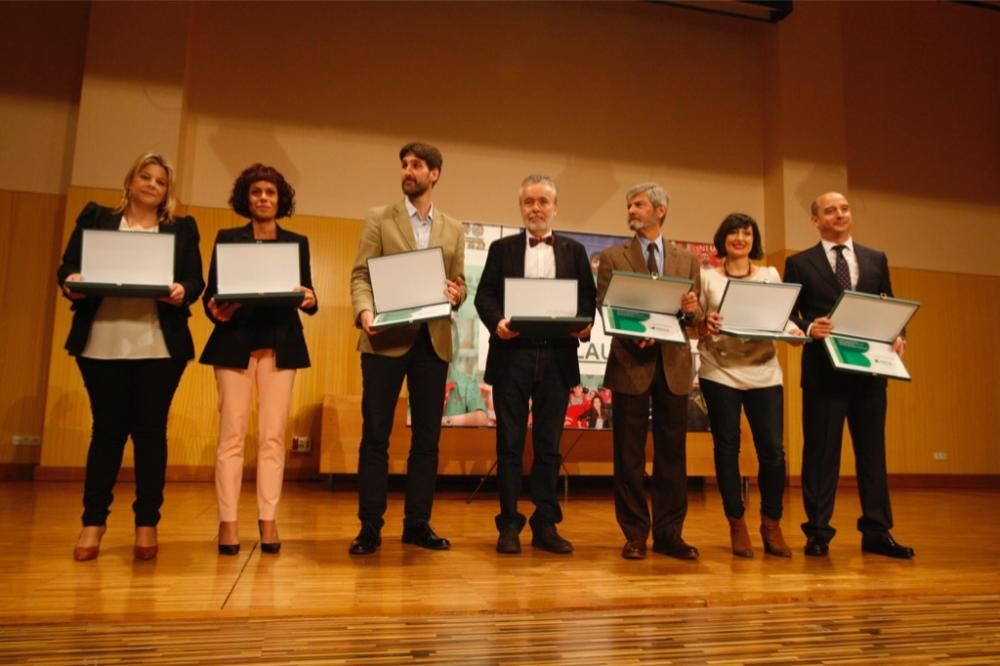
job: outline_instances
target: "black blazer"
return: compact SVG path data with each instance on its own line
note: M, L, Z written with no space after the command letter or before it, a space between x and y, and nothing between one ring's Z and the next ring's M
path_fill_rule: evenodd
M208 301L218 293L216 252L214 246L207 285L202 299L206 314L216 324L199 360L202 364L246 369L249 364L253 337L247 321L251 306L245 305L237 310L227 323L214 318L208 308ZM300 319L295 307L275 307L276 331L276 366L282 369L293 369L310 367L310 361ZM276 241L288 243L293 242L299 244L300 272L300 284L314 291L311 277L309 243L306 237L278 227ZM215 245L222 243L254 243L252 223L240 227L220 230L216 238ZM318 301L304 312L312 316L318 309Z
M172 224L159 224L159 232L175 234L174 279L185 288L184 302L179 307L157 300L158 318L171 359L188 361L194 357L194 347L187 320L191 316L189 305L196 300L204 288L198 230L194 217L177 217ZM81 272L82 234L84 229L118 230L121 222L122 214L90 201L78 217L57 272L59 284L64 285L67 276ZM81 354L87 343L94 317L103 298L99 296L89 296L83 299L72 301L73 320L65 347L73 356Z
M475 305L480 318L490 332L489 345L484 381L492 385L501 380L508 365L506 357L512 350L522 347L524 343L518 338L504 341L495 334L497 325L504 317L504 278L509 277L524 277L524 261L527 242L525 231L492 242L476 293ZM576 279L578 284L577 316L593 319L595 312L596 288L586 250L578 241L553 233L556 270L556 277L562 279ZM577 356L578 340L571 337L552 341L550 345L556 352L558 365L565 381L572 387L580 383L579 365Z
M790 257L786 261L784 281L803 285L791 318L804 332L815 319L830 314L842 292L826 254L821 243ZM864 379L885 382L885 378L868 378L834 370L823 344L814 342L803 347L801 383L802 388L846 388L853 381ZM888 296L893 296L887 258L883 252L862 246L855 242L853 248L858 261L859 275L855 291Z

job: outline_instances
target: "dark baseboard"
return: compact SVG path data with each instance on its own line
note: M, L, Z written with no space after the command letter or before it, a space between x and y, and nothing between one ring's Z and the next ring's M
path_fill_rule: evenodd
M29 481L34 479L34 473L38 463L0 463L0 481Z
M167 482L212 482L214 478L214 467L196 466L174 466L168 465L166 473ZM33 466L33 477L29 474L28 479L47 481L84 481L84 467ZM319 481L321 476L316 470L303 468L295 469L285 468L285 481ZM119 481L126 482L134 482L134 467L123 467L119 473ZM256 479L256 466L249 466L244 468L243 480L252 481Z

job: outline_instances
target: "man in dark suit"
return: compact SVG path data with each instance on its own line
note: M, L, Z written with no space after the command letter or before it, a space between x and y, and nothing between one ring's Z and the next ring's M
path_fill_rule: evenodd
M626 539L621 555L626 559L643 559L646 555L646 539L652 530L654 551L681 559L697 559L698 551L681 537L687 509L686 455L687 403L693 376L691 349L687 346L649 340L613 338L603 384L612 391L615 416L613 421L614 477L616 517ZM699 311L700 267L694 256L687 250L675 248L664 240L661 230L668 211L669 199L663 187L653 183L641 183L626 193L628 226L636 235L623 244L610 247L601 254L598 278L598 304L602 303L614 270L689 278L694 286L676 306L689 327L696 326ZM644 492L645 448L651 410L654 450L652 485L652 521Z
M516 508L522 481L522 462L530 405L534 462L531 473L530 494L536 509L530 519L533 546L558 554L572 553L572 544L558 534L555 525L563 520L558 501L557 481L561 462L559 445L571 388L581 382L577 352L580 339L589 339L590 325L573 333L573 337L524 340L511 328L505 315L504 284L506 278L556 278L577 280L577 316L593 318L595 310L595 288L586 251L578 241L553 233L550 225L558 210L556 183L546 176L527 176L520 186L519 205L526 232L492 242L475 299L476 310L491 335L484 380L492 385L496 416L498 475L500 490L500 512L496 517L498 553L511 554L520 553L519 533L527 520Z
M807 538L805 553L812 556L825 556L836 530L830 526L839 477L842 436L845 418L851 432L862 512L856 526L862 533L862 551L905 559L913 557L914 550L896 542L891 535L892 521L885 460L886 379L836 371L832 366L822 343L805 346L802 353L803 425L804 443L802 473L803 498L807 519L802 528ZM784 280L802 285L793 319L814 340L821 341L833 331L829 315L844 289L892 296L888 262L884 253L854 243L851 237L852 215L847 199L840 193L830 192L819 196L811 205L811 222L819 232L822 242L787 259ZM905 348L905 340L899 336L892 347L901 357Z
M379 330L370 329L375 315L374 295L368 268L368 258L440 246L447 274L443 294L456 309L468 295L464 281L464 231L462 223L432 206L433 189L441 174L444 159L437 147L422 143L408 143L399 151L401 184L405 199L371 211L366 215L351 276L351 293L356 326L361 330L357 347L361 353L363 434L359 452L358 485L360 531L348 549L352 555L367 555L378 551L387 503L388 451L394 414L404 378L408 387L413 432L407 464L402 542L433 550L447 550L451 543L431 529L430 522L437 473L442 411L449 363L452 359L451 321L443 319Z

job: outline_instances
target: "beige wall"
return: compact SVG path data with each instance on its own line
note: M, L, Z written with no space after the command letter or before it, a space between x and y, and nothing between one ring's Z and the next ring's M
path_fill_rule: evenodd
M820 190L846 189L856 210L858 240L888 251L901 295L939 304L938 280L975 296L993 289L1000 267L991 257L1000 218L1000 105L996 88L1000 21L990 12L950 3L798 3L789 18L776 27L644 3L199 3L0 4L0 20L19 27L0 48L0 189L10 193L49 192L58 198L38 205L61 226L46 238L63 238L85 199L114 200L125 168L140 151L163 151L178 165L180 201L201 221L206 256L215 230L236 220L224 207L234 175L254 160L281 168L298 189L298 226L312 237L322 314L305 325L321 363L304 375L293 406L294 431L316 434L322 395L359 389L342 264L352 256L358 220L367 208L399 198L396 150L414 137L441 145L447 159L435 203L464 219L516 224L515 186L529 172L549 172L561 186L559 227L594 232L621 232L624 190L639 180L661 180L674 197L666 233L673 238L707 239L726 212L744 210L762 221L769 255L779 264L786 253L815 243L807 204ZM40 344L52 352L19 370L49 402L43 459L49 467L79 466L86 402L61 346L69 319L51 289L32 325L52 319ZM999 402L996 387L949 383L976 345L976 331L952 326L943 365L915 358L917 381L893 392L897 405L936 404L954 394L970 415ZM209 463L214 387L205 369L191 369L180 389L171 464L203 471ZM980 425L950 421L964 447L947 466L925 464L923 454L890 462L894 471L999 473L1000 461L982 448ZM789 457L795 469L798 442L797 370L789 366ZM933 446L931 428L909 429L897 418L891 432L912 446ZM939 349L938 329L914 322L912 349ZM54 273L57 251L38 240L49 265L32 267L42 284ZM39 223L45 214L15 216L0 206L3 225ZM193 322L197 344L203 343L208 327L197 313ZM10 411L21 393L0 394L0 410ZM917 318L929 320L953 309L927 306ZM12 275L29 254L10 252ZM14 247L32 234L7 234ZM0 441L0 463L11 458ZM317 461L298 459L303 470Z
M545 172L555 177L561 188L561 225L568 228L609 231L623 229L623 191L639 180L656 179L666 182L675 197L671 228L681 237L704 236L704 226L737 206L762 214L760 70L757 54L765 28L652 7L582 3L573 5L478 3L335 3L283 6L247 5L236 15L225 5L198 5L191 38L185 145L193 159L183 170L187 199L200 205L223 206L235 173L259 158L279 165L297 185L302 211L336 217L360 217L368 207L399 197L396 152L404 142L418 136L441 145L446 158L437 198L442 208L465 219L518 224L515 187L527 172ZM247 59L245 44L270 40L275 33L298 36L272 57Z
M0 190L62 194L66 191L73 162L73 146L75 140L89 8L88 3L31 3L1 2L0 7L0 25L4 26L4 37L0 41Z

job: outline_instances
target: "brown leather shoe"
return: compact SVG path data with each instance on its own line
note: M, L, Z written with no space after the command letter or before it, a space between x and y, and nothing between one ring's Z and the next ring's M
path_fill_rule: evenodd
M646 539L629 539L623 546L621 554L624 559L633 560L640 560L646 558Z
M89 561L97 558L99 553L100 545L101 540L106 531L106 525L100 525L97 534L97 541L96 545L92 545L82 546L78 545L74 547L73 554L73 559L78 562ZM84 537L84 531L98 526L84 526L77 543ZM92 537L92 534L87 535Z
M789 558L793 555L784 538L779 521L762 515L762 520L760 530L764 545L765 553L775 556Z
M694 560L698 559L699 555L698 549L685 542L680 536L658 541L654 540L652 551L679 559L690 560Z
M133 553L136 560L150 560L155 559L158 553L157 534L156 527L148 526L137 526L135 529L135 543Z
M727 517L730 530L731 547L733 554L740 557L749 558L753 558L753 550L744 517L736 518Z

